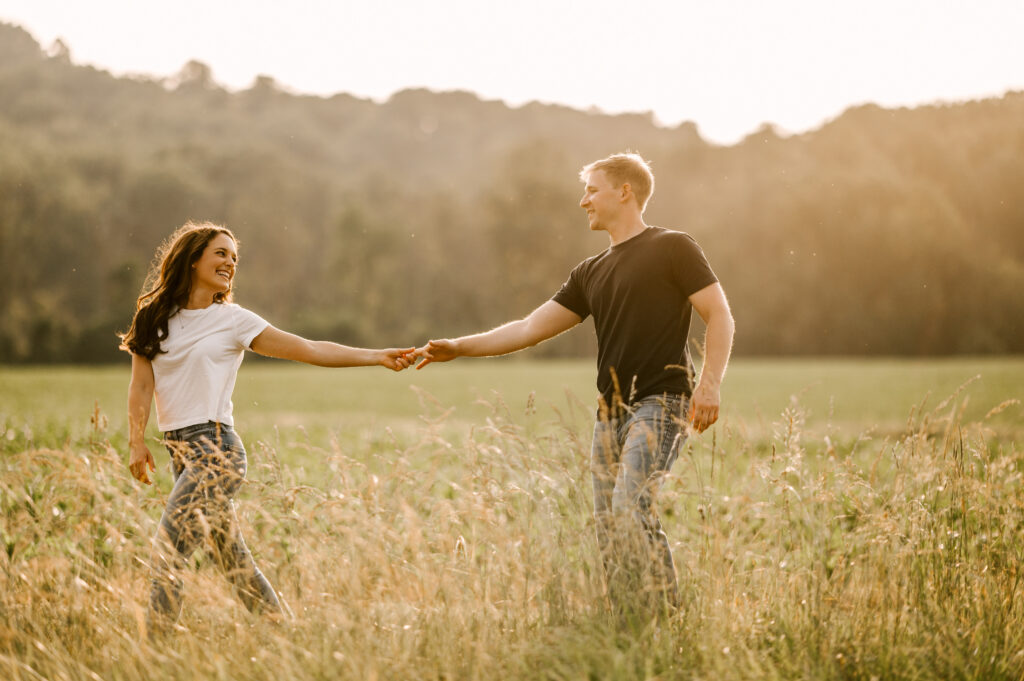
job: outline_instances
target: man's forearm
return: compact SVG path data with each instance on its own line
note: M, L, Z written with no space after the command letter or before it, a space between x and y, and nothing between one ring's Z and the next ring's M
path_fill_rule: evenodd
M734 333L734 322L731 314L725 312L714 315L707 324L705 335L705 355L700 377L700 382L705 383L717 388L721 385L731 353Z
M521 319L506 324L486 332L458 338L452 340L458 356L477 357L495 356L507 354L535 345L538 341L531 339L527 332L528 326L527 320Z
M507 354L536 345L569 329L581 322L581 317L553 300L549 300L522 319L510 322L486 332L453 339L432 340L416 352L424 360L417 366L418 370L431 363L449 361L461 356L474 357L496 356Z

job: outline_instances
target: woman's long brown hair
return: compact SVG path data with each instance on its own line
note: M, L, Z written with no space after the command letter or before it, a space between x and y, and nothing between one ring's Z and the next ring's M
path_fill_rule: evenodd
M143 293L138 297L133 321L128 331L120 336L121 340L120 349L142 356L150 360L163 351L159 343L168 336L168 322L171 315L187 303L191 284L191 266L200 258L210 241L221 233L238 243L231 231L224 227L207 222L199 223L188 222L173 233L158 249L143 286ZM231 302L230 290L214 294L214 303Z

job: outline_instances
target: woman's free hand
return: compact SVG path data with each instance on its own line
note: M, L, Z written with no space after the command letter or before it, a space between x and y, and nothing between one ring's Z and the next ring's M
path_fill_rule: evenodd
M141 482L148 485L152 483L149 477L147 470L155 472L155 465L153 457L148 447L143 443L130 446L130 453L129 468L133 477Z

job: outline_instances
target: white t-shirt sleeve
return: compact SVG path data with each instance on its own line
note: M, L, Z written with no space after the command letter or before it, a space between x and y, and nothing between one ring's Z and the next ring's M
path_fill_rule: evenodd
M233 307L234 317L234 327L237 341L242 348L250 349L251 342L271 324L257 314L251 311L236 305Z

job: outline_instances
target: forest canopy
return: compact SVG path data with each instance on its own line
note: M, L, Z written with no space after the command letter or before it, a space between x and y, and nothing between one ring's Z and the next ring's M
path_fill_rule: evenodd
M1024 352L1024 92L980 101L891 110L869 105L853 108L816 130L785 138L768 125L732 147L707 144L693 124L661 128L649 114L609 115L535 103L515 108L465 92L401 91L382 104L341 94L326 98L293 94L265 75L238 93L221 88L207 65L190 61L172 78L119 77L75 63L63 43L45 49L20 27L0 24L0 363L98 362L118 360L116 331L127 329L148 263L160 242L187 219L225 223L242 241L235 299L289 331L356 345L403 345L487 328L526 314L554 293L575 263L607 247L607 237L589 232L580 201L579 167L615 151L636 150L651 162L658 184L646 214L646 222L688 232L702 245L728 294L737 320L736 353L748 355L932 355ZM592 351L592 333L578 330L534 351L545 355L580 355Z

